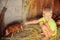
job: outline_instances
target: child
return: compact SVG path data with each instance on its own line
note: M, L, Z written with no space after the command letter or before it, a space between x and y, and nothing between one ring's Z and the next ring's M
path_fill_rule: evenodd
M48 38L56 35L57 33L57 27L55 22L52 18L52 10L50 8L46 8L44 9L43 10L43 17L38 20L30 21L25 23L26 25L29 24L35 24L39 23L40 26L45 36L46 37L42 40L48 40Z

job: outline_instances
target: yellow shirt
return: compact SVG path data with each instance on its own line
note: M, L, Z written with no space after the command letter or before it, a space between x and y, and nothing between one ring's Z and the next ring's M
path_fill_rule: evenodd
M57 27L55 21L52 19L51 18L48 22L49 27L54 33L51 35L53 36L57 34ZM42 19L41 17L38 21L46 22L45 18L43 17Z

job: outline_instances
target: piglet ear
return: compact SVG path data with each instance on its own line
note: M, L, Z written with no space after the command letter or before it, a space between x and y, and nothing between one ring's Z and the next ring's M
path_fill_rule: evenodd
M8 30L7 29L5 35L8 36L9 34Z

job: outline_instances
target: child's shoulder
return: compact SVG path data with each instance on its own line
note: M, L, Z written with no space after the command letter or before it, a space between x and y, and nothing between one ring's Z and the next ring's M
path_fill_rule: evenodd
M42 18L38 19L38 21L45 21L45 18L44 17L40 17Z
M50 21L52 22L56 22L55 21L52 17Z

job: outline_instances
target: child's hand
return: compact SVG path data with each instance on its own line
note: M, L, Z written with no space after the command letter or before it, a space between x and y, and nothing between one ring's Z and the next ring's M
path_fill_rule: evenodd
M29 23L30 22L26 22L25 24L24 22L24 25L28 25Z
M24 23L24 25L27 25L27 23Z

